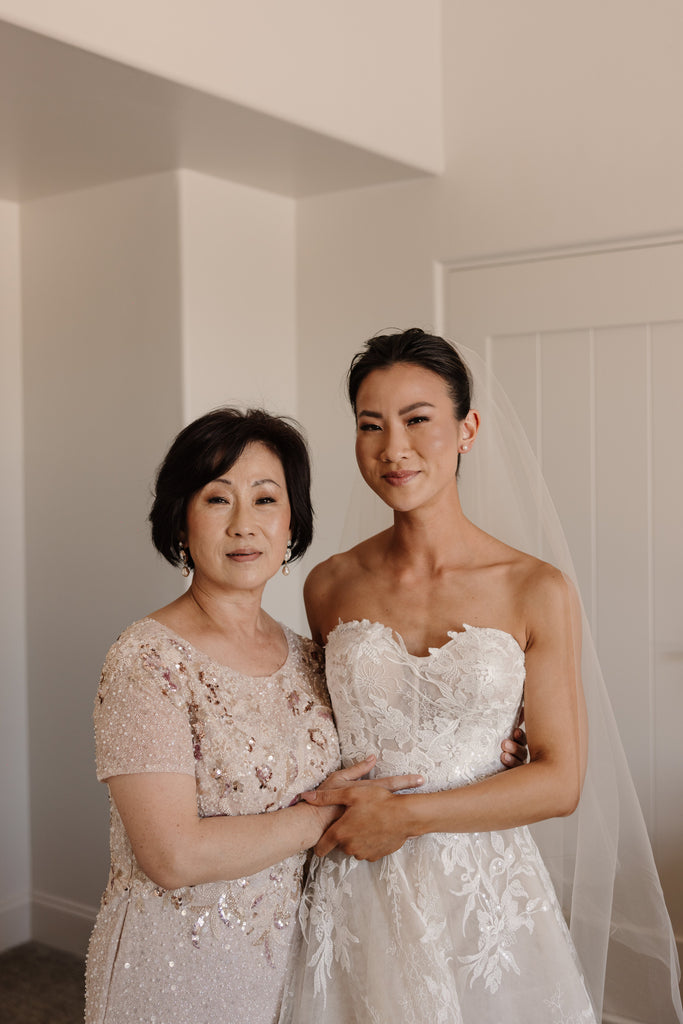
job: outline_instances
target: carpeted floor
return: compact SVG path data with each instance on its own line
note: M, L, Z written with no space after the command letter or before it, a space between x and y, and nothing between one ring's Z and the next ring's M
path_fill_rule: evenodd
M53 949L43 944L31 941L0 953L0 1024L82 1024L84 1012L84 961L74 955Z

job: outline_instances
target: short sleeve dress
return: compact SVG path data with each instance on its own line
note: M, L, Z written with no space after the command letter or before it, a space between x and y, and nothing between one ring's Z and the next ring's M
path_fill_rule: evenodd
M320 783L339 763L339 748L323 676L321 654L316 645L284 628L289 650L285 664L270 677L249 677L216 662L161 624L148 618L135 623L118 638L107 655L97 695L94 713L98 779L140 772L178 772L195 777L199 816L265 813L288 806L299 793ZM119 1024L123 1022L271 1024L278 1016L285 976L300 941L297 918L305 858L302 853L248 877L164 891L145 875L137 863L115 805L110 803L111 870L89 946L86 979L86 1024Z

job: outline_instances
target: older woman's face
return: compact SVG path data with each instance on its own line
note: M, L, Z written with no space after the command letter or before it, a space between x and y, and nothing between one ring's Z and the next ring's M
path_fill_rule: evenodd
M195 565L195 583L224 589L255 590L263 587L282 565L290 535L290 506L283 467L278 457L261 443L252 443L247 446L238 460L223 474L196 493L188 503L184 541L188 547Z

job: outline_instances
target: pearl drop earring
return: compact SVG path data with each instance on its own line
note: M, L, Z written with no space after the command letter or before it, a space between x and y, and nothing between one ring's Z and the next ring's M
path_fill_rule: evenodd
M191 570L188 561L188 557L186 548L182 545L180 548L180 558L183 564L181 571L181 575L186 578L190 575Z
M291 558L292 554L292 544L291 540L288 540L287 547L284 558L284 563L282 567L282 572L283 576L287 576L290 574L290 570L288 564L287 564Z

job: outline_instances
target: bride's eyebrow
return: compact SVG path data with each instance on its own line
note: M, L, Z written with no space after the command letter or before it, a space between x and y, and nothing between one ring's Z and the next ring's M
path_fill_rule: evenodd
M407 406L399 410L399 415L404 415L417 409L423 407L436 408L432 403L425 401L418 401Z
M425 401L418 401L407 406L399 410L399 415L405 415L419 408L423 407L436 408L432 403ZM380 413L368 410L362 410L357 413L358 417L364 416L376 419L383 419L382 414Z

